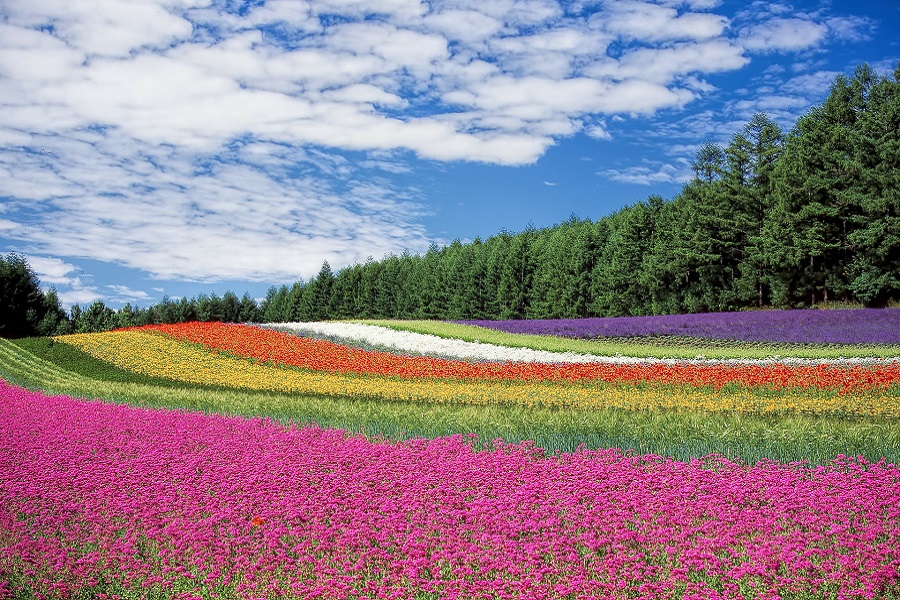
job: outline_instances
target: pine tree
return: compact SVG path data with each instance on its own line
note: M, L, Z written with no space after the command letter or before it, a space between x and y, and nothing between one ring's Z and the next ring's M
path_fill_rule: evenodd
M847 236L850 246L856 250L849 269L851 279L850 288L855 296L869 306L882 306L891 298L900 298L900 62L891 77L876 77L868 69L858 69L855 78L856 106L865 105L858 118L858 133L855 157L861 171L858 201L861 213L854 219L854 231Z
M528 303L534 270L531 253L532 238L534 234L534 227L530 226L525 232L511 237L508 250L500 274L499 295L500 319L518 319L525 318L528 308Z
M47 300L40 288L40 281L23 256L13 253L4 257L0 255L0 336L8 338L16 338L37 335L41 329L50 327L50 323L43 323L49 311L55 312L59 301L54 304L52 299Z
M774 200L774 170L781 153L784 137L780 128L764 113L756 113L744 129L744 134L749 143L751 171L749 193L741 196L745 203L741 211L741 225L746 228L746 233L742 242L744 247L743 258L739 266L741 274L738 284L740 305L756 304L759 308L770 302L770 273L766 270L767 260L764 244L763 229L767 213L771 210Z

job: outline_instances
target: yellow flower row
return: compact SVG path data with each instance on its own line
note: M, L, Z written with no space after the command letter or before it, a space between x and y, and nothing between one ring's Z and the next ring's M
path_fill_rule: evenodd
M788 413L900 416L899 400L882 392L843 394L831 391L809 390L792 393L742 388L717 390L660 384L623 384L539 382L520 382L477 380L408 379L313 372L258 363L246 359L224 355L153 333L131 330L61 336L56 339L121 368L148 376L163 377L190 383L302 394L360 397L377 397L391 400L436 403L494 404L576 408L580 409L613 408L632 410L687 409L761 414Z

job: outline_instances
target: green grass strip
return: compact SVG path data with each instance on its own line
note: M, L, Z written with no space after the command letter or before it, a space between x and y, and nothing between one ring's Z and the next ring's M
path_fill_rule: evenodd
M416 404L369 399L335 398L173 385L88 377L28 352L22 346L0 339L0 376L11 382L47 392L155 408L177 409L255 417L269 417L283 422L308 423L394 439L475 433L483 441L499 438L512 442L531 440L548 452L570 452L583 445L588 448L616 447L642 454L669 456L682 460L717 453L749 463L769 458L786 462L806 460L815 465L830 461L838 454L861 455L872 461L885 457L889 462L900 463L900 428L895 420L826 418L809 415L786 415L764 418L752 415L682 411L582 411L524 407ZM74 356L51 351L50 355L57 359ZM88 362L75 358L82 371Z
M801 347L775 344L761 345L749 342L744 346L717 346L714 340L704 344L698 340L686 341L685 345L675 346L656 343L639 343L632 341L606 341L599 339L591 340L524 334L514 334L481 327L437 321L409 320L354 320L349 322L376 325L393 329L433 335L445 338L454 338L472 342L480 342L519 348L527 348L557 352L571 352L609 356L615 355L660 358L694 359L699 356L716 359L734 358L755 359L782 357L820 359L855 358L900 358L900 345L849 345L845 346Z

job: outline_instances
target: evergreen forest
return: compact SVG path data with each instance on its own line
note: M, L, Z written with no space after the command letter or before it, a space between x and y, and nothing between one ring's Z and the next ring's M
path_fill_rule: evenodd
M431 247L424 255L393 254L333 272L327 262L312 280L271 288L262 303L231 293L164 301L145 309L127 305L116 312L99 301L86 308L74 306L67 316L54 292L36 293L36 279L21 256L0 257L0 337L96 330L150 323L192 321L303 321L348 318L455 319L526 319L667 314L768 308L797 308L836 302L877 307L900 301L900 62L891 75L881 76L868 65L859 65L851 77L837 76L824 103L809 110L787 133L765 114L755 114L725 147L709 141L700 148L692 165L694 176L672 200L654 196L595 221L574 217L556 226L513 233L504 231L484 240Z

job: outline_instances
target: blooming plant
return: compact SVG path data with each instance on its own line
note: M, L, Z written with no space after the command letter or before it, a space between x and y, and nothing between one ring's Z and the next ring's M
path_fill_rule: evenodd
M632 410L692 409L770 414L807 411L823 414L896 416L900 410L892 394L900 369L895 362L883 368L787 367L775 364L770 368L714 365L707 368L690 365L548 365L521 363L484 365L422 358L400 358L400 365L424 359L427 374L389 369L393 364L365 351L346 361L347 348L332 345L331 350L316 344L317 352L310 352L305 340L286 334L242 326L191 324L181 327L154 328L61 336L58 340L126 370L198 384L260 390L433 403L492 404L588 409L595 408L620 408ZM259 342L259 352L242 337L245 333ZM220 346L187 344L200 338ZM333 356L341 366L328 365ZM587 378L576 370L589 369ZM634 383L643 385L638 394ZM309 370L310 365L326 370Z
M893 346L857 346L848 351L805 347L792 357L732 348L709 360L684 350L647 357L595 351L615 344L509 334L446 323L416 322L403 324L301 323L267 327L215 323L163 325L35 340L0 340L0 376L34 388L62 390L71 396L28 391L0 379L0 597L56 599L368 598L737 600L900 599L900 470L881 456L899 455L900 363ZM460 423L487 423L496 434L546 447L447 431L474 431ZM617 448L645 448L649 441L686 460ZM369 437L311 424L336 421L369 432ZM403 434L406 424L427 422L429 438ZM607 443L577 446L602 429ZM780 452L817 461L778 462Z
M601 450L546 456L532 445L496 443L478 451L476 440L462 436L397 443L349 436L342 431L284 425L265 420L147 409L40 394L0 383L0 570L8 597L29 593L46 598L69 598L89 590L103 589L104 597L353 598L693 598L697 599L796 598L898 598L900 588L900 472L895 466L840 457L830 465L815 468L766 462L748 466L712 456L687 462Z
M838 344L900 344L900 308L888 309L780 310L652 316L572 319L516 320L501 321L471 320L458 322L509 332L584 338L608 337L673 336L767 342Z

